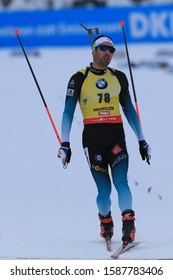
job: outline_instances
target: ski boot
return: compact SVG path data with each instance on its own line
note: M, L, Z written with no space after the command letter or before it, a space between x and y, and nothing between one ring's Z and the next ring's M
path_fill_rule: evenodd
M122 220L123 224L122 229L122 237L123 245L126 245L128 243L132 243L135 239L135 232L136 232L134 224L135 217L135 212L133 210L129 209L122 212Z
M112 239L114 229L113 222L111 214L111 212L109 212L108 215L104 216L102 216L99 212L99 216L98 214L101 223L100 224L100 229L101 229L100 233L101 237L105 238L105 240L111 240L111 237Z

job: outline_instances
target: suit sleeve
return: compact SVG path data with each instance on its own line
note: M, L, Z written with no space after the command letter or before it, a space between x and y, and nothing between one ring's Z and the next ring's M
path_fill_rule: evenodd
M68 84L66 93L65 104L62 118L61 129L61 141L64 142L70 142L70 133L72 125L73 119L74 114L77 103L78 100L80 96L80 92L84 79L84 74L80 73L82 72L77 72L77 73L73 75L70 79Z
M123 72L119 71L118 70L119 81L121 85L120 99L120 103L122 107L124 114L129 124L133 130L138 140L138 141L145 140L140 123L137 113L134 107L130 97L128 81L126 76Z

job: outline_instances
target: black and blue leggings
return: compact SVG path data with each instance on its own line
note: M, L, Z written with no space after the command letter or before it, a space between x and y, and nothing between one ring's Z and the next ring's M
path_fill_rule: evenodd
M132 209L132 195L129 187L127 178L128 166L128 155L126 147L123 125L119 123L117 124L107 124L99 124L85 125L83 132L83 146L84 150L91 172L96 184L98 191L97 199L96 200L98 208L100 214L104 216L108 214L111 209L111 200L110 198L112 186L111 185L111 179L117 191L118 195L118 199L119 207L122 212L127 209Z

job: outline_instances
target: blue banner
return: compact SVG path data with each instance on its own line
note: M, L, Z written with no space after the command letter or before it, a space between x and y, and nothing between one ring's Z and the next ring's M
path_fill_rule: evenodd
M100 34L105 34L112 37L116 44L123 44L123 39L122 28L119 23L124 20L125 24L125 30L128 43L142 43L149 42L154 43L173 42L173 4L160 6L138 6L126 7L104 8L76 8L47 11L39 11L5 12L0 12L0 47L18 47L18 41L14 33L15 28L20 30L20 37L24 45L30 47L40 47L83 46L87 46L90 44L89 37L86 30L80 26L81 23L88 28L98 28ZM93 39L96 35L94 32Z

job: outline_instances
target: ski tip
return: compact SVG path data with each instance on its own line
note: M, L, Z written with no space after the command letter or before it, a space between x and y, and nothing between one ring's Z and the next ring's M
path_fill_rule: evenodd
M138 241L133 241L135 242L130 242L126 244L123 245L124 249L126 246L130 247L134 247L142 242Z
M135 241L131 243L135 245L133 246L135 246L141 243L141 241Z
M118 251L114 251L116 252L112 255L111 256L112 259L117 259L119 256L120 255L125 252L132 248L141 243L142 242L135 242L137 241L134 242L130 243L132 242L127 243L124 247L124 244L123 244L119 247L120 248L116 250Z
M19 29L15 29L14 32L15 35L19 35L20 31Z
M122 27L123 25L124 27L125 23L124 21L120 21L120 23L119 23Z

